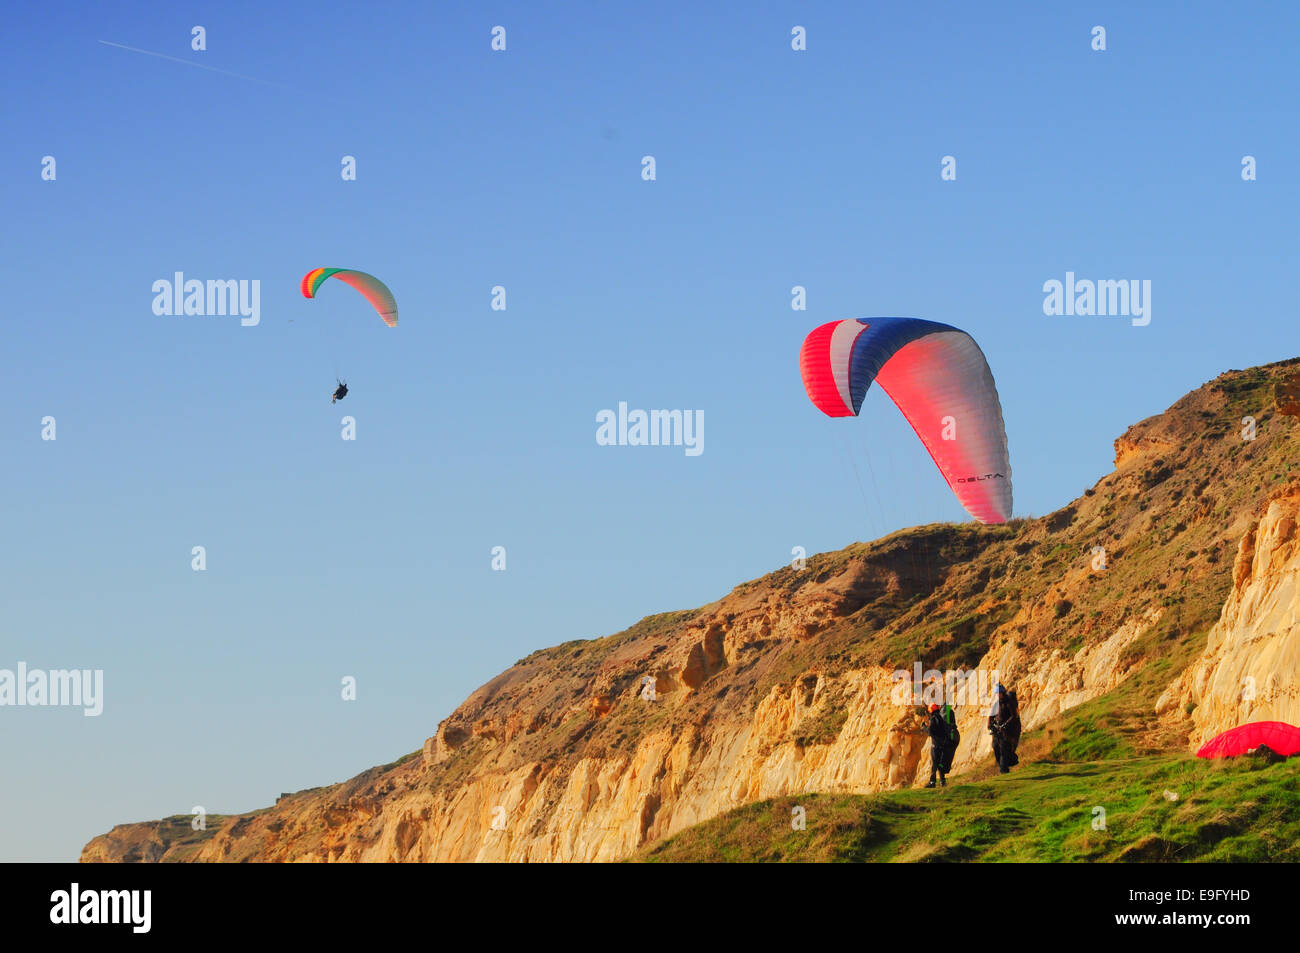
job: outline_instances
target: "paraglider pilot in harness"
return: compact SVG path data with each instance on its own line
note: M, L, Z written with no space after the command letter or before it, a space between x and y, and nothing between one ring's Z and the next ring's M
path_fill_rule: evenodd
M928 728L931 740L931 773L927 788L935 788L935 779L937 774L940 787L946 786L946 774L950 772L954 755L960 740L960 735L956 723L955 713L951 706L946 704L941 708L936 704L930 704L929 709L929 717Z
M341 380L337 380L338 385L332 395L331 403L334 403L346 397L348 390L346 383Z
M1008 691L1003 685L998 684L988 720L988 728L992 736L992 748L1001 773L1008 773L1012 767L1019 763L1016 751L1021 732L1021 724L1015 691Z

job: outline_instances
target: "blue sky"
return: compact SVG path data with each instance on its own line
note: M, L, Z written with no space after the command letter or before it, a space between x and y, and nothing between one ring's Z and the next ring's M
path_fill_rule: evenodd
M415 749L472 689L536 648L616 632L649 612L698 606L787 561L794 545L817 553L918 523L966 518L899 413L875 390L858 420L824 419L803 395L797 349L812 326L849 316L914 315L959 325L979 340L995 373L1007 423L1018 515L1041 515L1067 503L1109 470L1116 435L1222 371L1296 356L1293 272L1298 143L1293 50L1300 13L1292 4L1237 9L1194 4L1009 4L1000 12L942 4L474 4L169 4L59 5L17 15L0 40L4 103L0 172L7 299L0 362L0 481L6 544L0 551L0 667L104 669L106 709L0 708L0 860L67 860L112 824L190 811L250 811L284 792L336 781ZM704 410L706 449L597 447L595 415L616 405ZM1066 275L1152 281L1152 320L1043 316L1043 282ZM261 320L152 314L152 283L174 274L261 281ZM354 292L336 283L308 302L297 291L303 272L320 265L367 269L390 284L402 309L399 329L388 331ZM353 386L343 405L328 403L336 372ZM1258 157L1259 181L1241 181L1242 155ZM358 701L339 700L342 676L358 678ZM941 156L957 157L957 181L940 181ZM793 25L808 28L808 51L790 50ZM1107 27L1107 52L1089 48L1093 25ZM357 181L340 179L341 156L357 157ZM791 286L807 287L807 311L790 309ZM193 25L206 27L207 51L189 49ZM207 571L190 570L194 545L207 547ZM507 311L490 309L492 286L507 288ZM504 54L488 47L496 24L508 30ZM343 414L356 418L357 440L339 439ZM507 571L490 570L495 545L507 547ZM57 441L40 440L44 416L57 418ZM645 154L657 158L657 181L640 178ZM41 180L44 155L56 157L57 180Z

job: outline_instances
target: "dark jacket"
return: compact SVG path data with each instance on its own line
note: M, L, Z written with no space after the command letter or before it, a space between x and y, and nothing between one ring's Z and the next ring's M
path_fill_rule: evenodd
M933 747L938 750L955 747L956 739L952 728L943 716L943 711L939 710L929 714L928 728Z
M1000 691L988 720L989 729L992 735L992 747L994 756L1000 769L1005 772L1019 763L1016 751L1021 732L1021 725L1018 709L1018 700L1013 692Z
M1018 709L1018 701L1012 693L1000 692L995 703L994 710L988 719L988 729L996 736L1001 736L1015 743L1019 738L1021 731L1021 726Z

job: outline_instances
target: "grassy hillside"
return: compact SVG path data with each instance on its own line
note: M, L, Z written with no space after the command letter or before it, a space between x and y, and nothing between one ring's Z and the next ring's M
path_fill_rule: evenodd
M950 783L946 789L910 789L875 795L810 795L769 800L744 807L642 849L632 860L653 862L902 862L935 861L1053 862L1108 861L1300 861L1300 813L1294 809L1300 792L1300 758L1270 765L1254 758L1215 762L1168 754L1110 761L1027 765L1007 775L973 783ZM806 830L792 830L792 809L798 804L806 811ZM1093 830L1096 808L1105 809L1105 830Z

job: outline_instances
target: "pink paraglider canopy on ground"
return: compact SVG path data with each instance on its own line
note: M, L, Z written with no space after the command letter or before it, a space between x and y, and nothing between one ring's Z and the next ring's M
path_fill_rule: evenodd
M1273 721L1260 721L1246 724L1222 733L1209 740L1197 752L1197 756L1203 758L1230 757L1246 754L1264 744L1278 754L1285 756L1300 754L1300 728L1286 723Z

